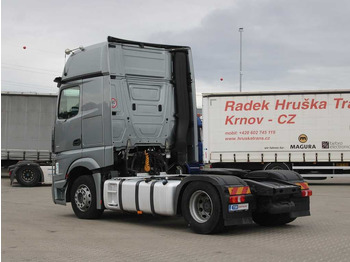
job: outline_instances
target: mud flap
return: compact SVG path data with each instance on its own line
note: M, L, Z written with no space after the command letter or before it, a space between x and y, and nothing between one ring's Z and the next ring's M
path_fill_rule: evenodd
M96 191L96 208L99 209L103 209L102 204L102 189L103 185L101 181L101 174L99 173L95 173L92 175L94 180Z

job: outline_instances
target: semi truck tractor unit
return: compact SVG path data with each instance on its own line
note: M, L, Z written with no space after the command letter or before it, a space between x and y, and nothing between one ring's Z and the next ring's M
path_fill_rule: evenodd
M196 233L216 233L226 226L246 224L255 222L262 225L280 225L288 223L298 217L310 215L309 206L309 198L312 192L301 176L295 172L287 170L257 171L250 172L237 169L205 169L199 174L184 174L184 166L198 163L198 137L195 83L191 52L190 47L155 44L131 41L108 37L106 42L87 47L76 49L67 60L62 76L54 79L60 89L53 135L53 150L56 155L52 189L53 202L64 205L70 201L77 217L88 219L100 217L105 209L146 214L170 216L182 215Z

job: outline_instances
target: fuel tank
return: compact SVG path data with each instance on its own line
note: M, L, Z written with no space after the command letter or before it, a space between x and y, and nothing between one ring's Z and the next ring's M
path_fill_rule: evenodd
M172 179L160 178L155 179L134 177L136 178L115 178L105 181L104 186L104 204L106 209L133 212L140 212L144 213L171 216L176 215L175 198L176 187L180 184L181 180L173 178Z

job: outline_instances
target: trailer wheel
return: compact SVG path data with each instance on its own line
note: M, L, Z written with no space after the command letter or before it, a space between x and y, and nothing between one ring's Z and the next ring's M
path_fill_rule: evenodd
M78 218L85 219L95 219L100 217L103 213L103 209L97 209L96 200L96 193L95 184L92 175L84 175L77 178L73 183L71 190L71 200L72 208L75 214Z
M19 183L23 186L29 187L33 187L38 185L40 181L40 171L36 167L28 165L23 165L25 166L20 167L16 173L16 178Z
M264 168L264 170L290 170L290 168L287 164L283 163L271 163L267 164Z
M190 228L197 233L203 234L207 234L219 232L224 228L222 213L221 202L218 193L215 188L211 185L207 183L201 182L192 182L185 190L182 199L182 213Z
M295 220L296 219L295 217L291 217L289 213L277 214L260 213L256 213L251 217L253 217L253 221L257 224L261 225L262 226L278 226L287 224Z

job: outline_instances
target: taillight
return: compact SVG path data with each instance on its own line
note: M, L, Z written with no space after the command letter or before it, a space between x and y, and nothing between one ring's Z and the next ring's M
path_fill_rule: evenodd
M229 203L233 204L240 203L244 203L246 200L246 196L251 194L250 187L248 186L240 186L236 187L229 187L228 190L230 196L229 199Z
M296 183L296 185L300 186L300 187L302 190L309 189L308 183L306 182L298 182L300 183Z
M312 196L312 190L309 189L309 186L307 182L300 182L296 183L296 185L300 186L301 190L302 197L307 197Z
M245 202L245 196L243 195L239 195L241 196L230 196L229 201L229 203L241 203Z
M312 190L302 190L301 193L302 193L302 197L307 197L312 196Z

